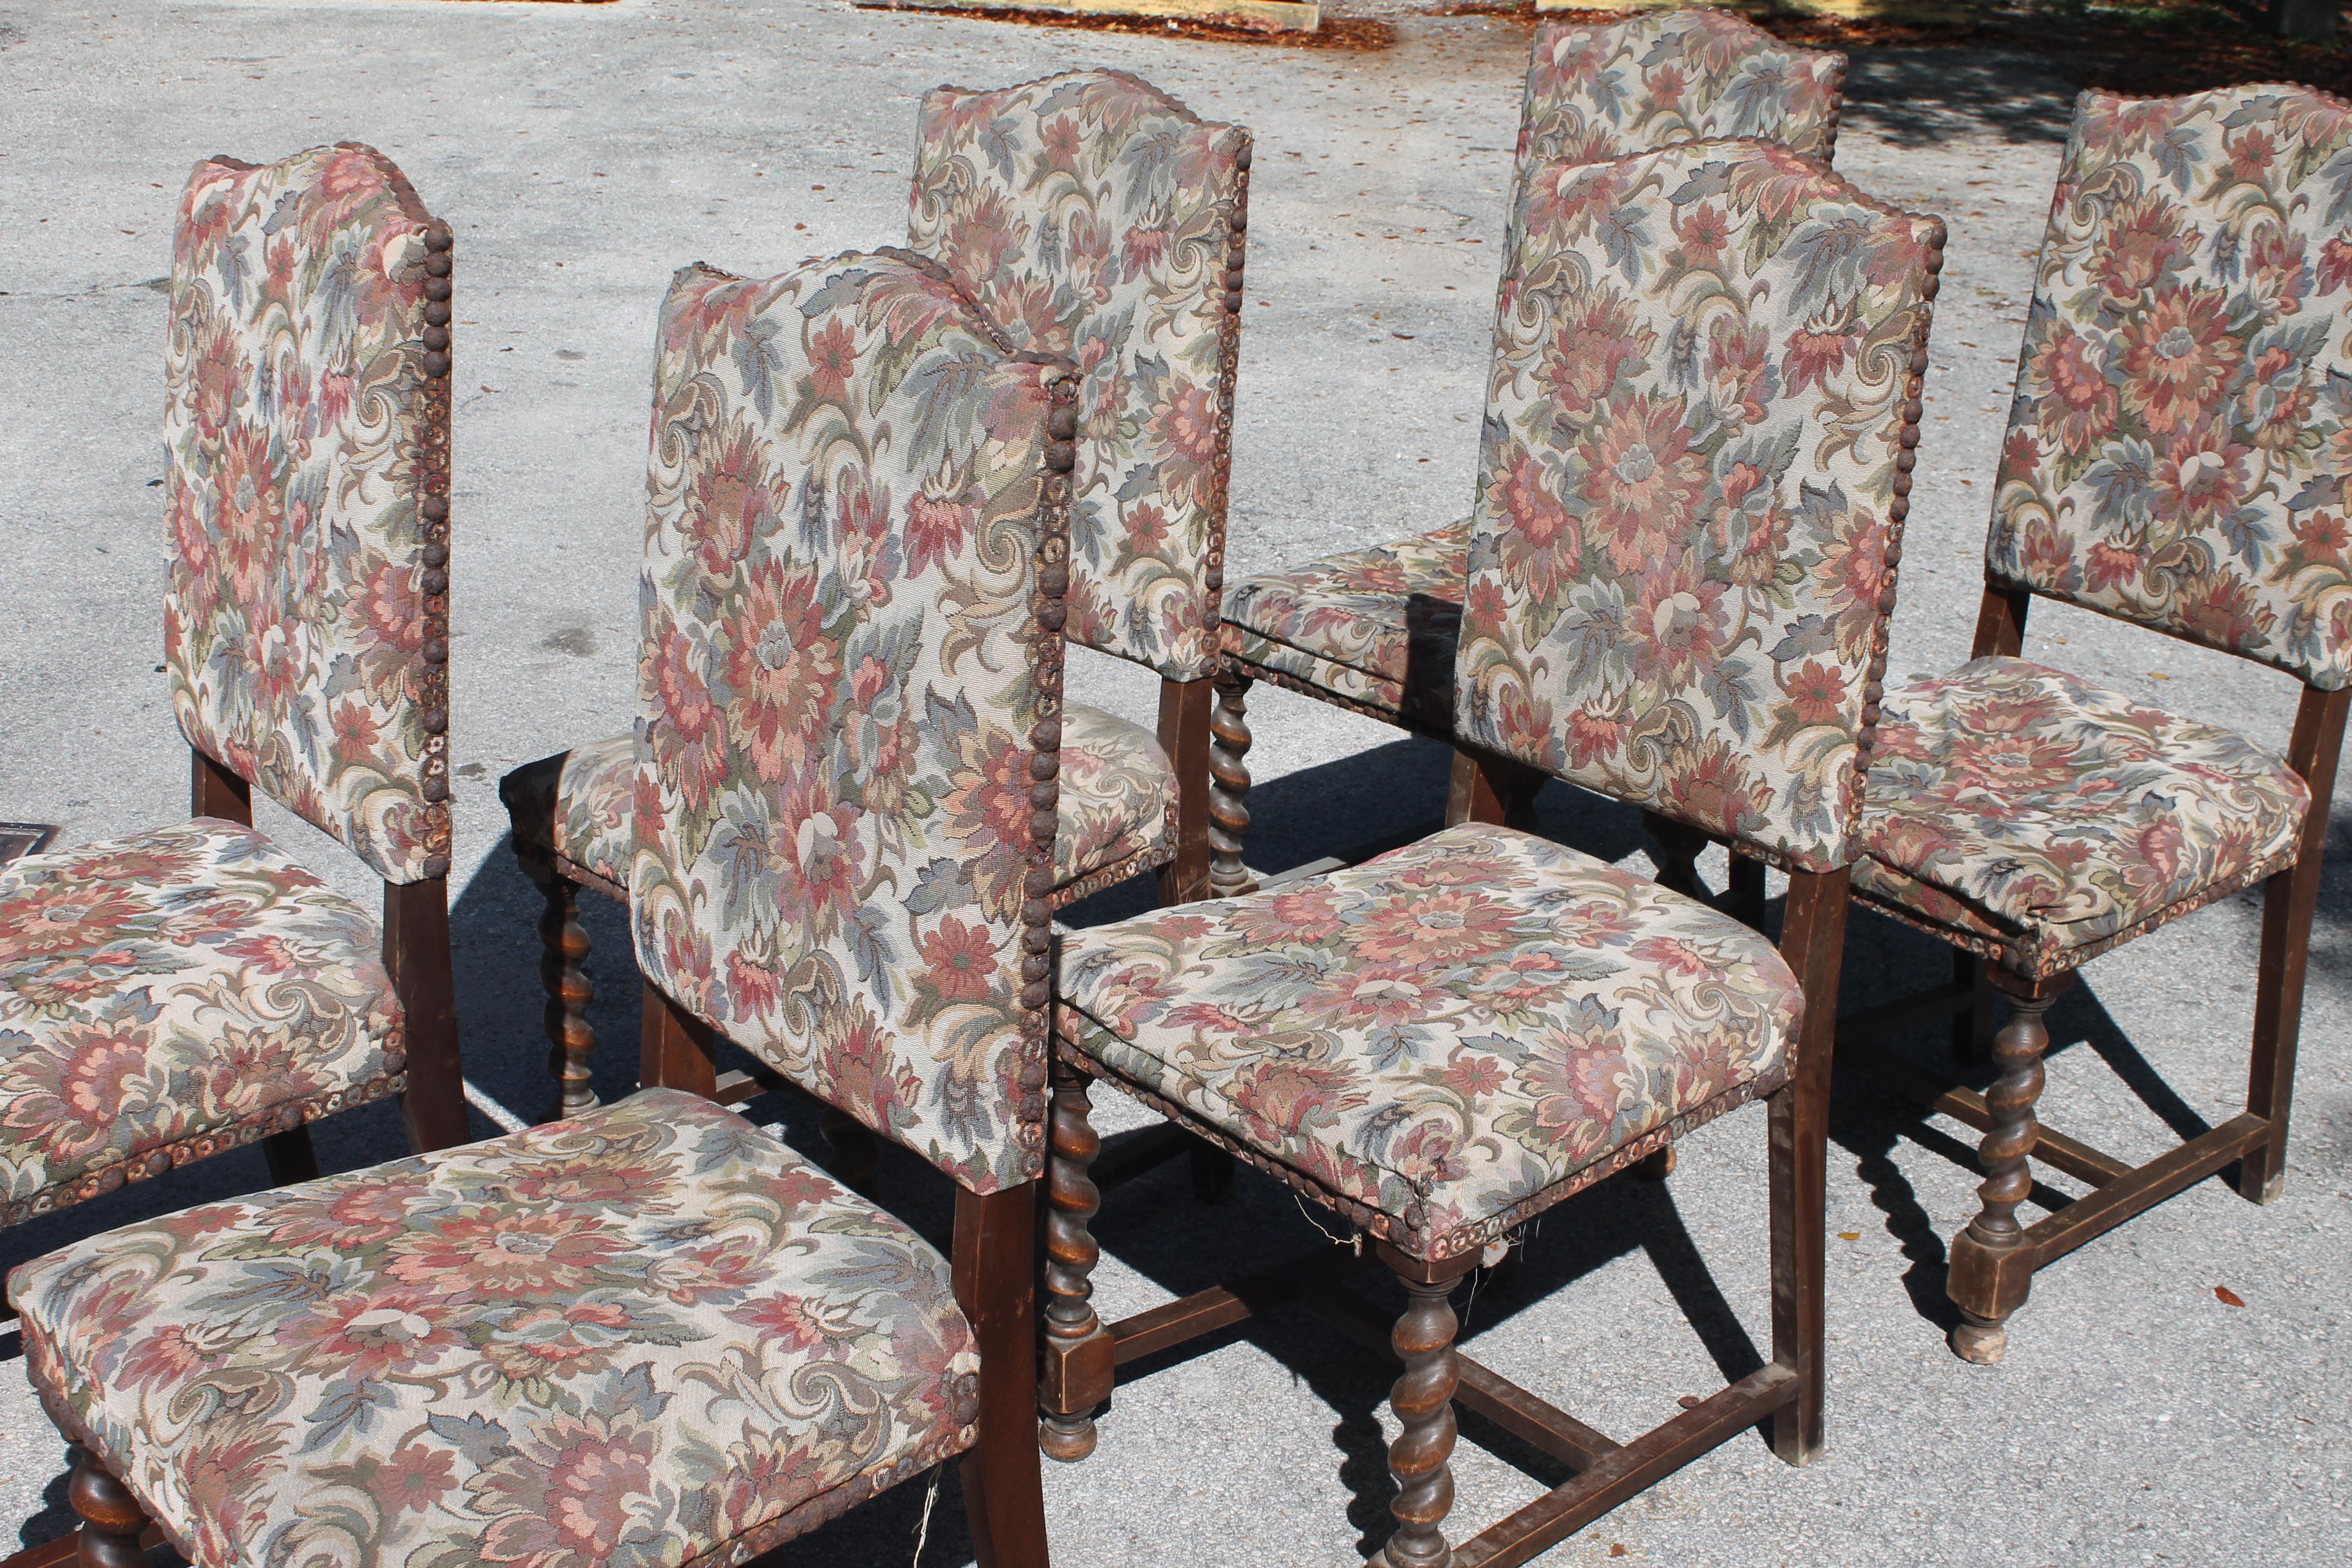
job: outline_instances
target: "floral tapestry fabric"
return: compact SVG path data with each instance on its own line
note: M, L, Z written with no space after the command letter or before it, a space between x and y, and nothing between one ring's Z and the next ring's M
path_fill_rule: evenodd
M1177 787L1172 768L1152 733L1097 708L1070 702L1065 706L1054 864L1057 889L1139 856L1172 854L1172 823ZM518 769L502 783L517 843L550 848L573 864L625 889L634 829L632 814L636 775L633 735L623 733Z
M909 245L943 264L1014 348L1042 350L1071 358L1081 371L1067 637L1187 681L1211 674L1215 658L1217 603L1210 580L1222 561L1237 319L1227 307L1226 268L1239 268L1250 134L1241 127L1202 121L1147 83L1118 71L1072 72L996 91L934 89L921 106Z
M1294 570L1245 580L1227 592L1223 637L1226 648L1244 662L1320 689L1412 726L1451 731L1454 666L1471 524L1465 518L1444 530L1384 545L1333 555Z
M1021 1001L1025 901L1034 834L1032 759L1059 717L1060 642L1041 628L1032 586L1061 552L1061 474L1046 481L1048 419L1067 365L1011 359L993 344L950 282L917 257L849 254L757 282L688 268L675 280L662 313L648 485L630 906L639 966L668 996L814 1092L982 1193L1026 1182L1042 1168L1042 1040Z
M22 858L0 870L0 1226L82 1200L303 1120L400 1090L404 1065L402 1012L381 959L377 922L248 828L203 818L134 837Z
M2069 675L2012 658L1989 657L1888 693L1868 782L1862 856L1853 869L1855 892L1918 919L1998 943L2014 969L2042 977L2079 963L2088 949L2165 915L2263 879L2294 862L2311 796L2284 759L2235 732L2172 715Z
M2088 91L2079 100L2038 269L1986 552L1991 576L2290 670L2321 689L2339 689L2352 671L2352 525L2343 485L2352 438L2352 105L2302 89L2263 85L2166 100L2130 100Z
M838 1188L757 1127L692 1095L656 1089L563 1122L119 1228L19 1267L9 1279L31 1375L199 1568L284 1563L355 1568L589 1568L692 1564L733 1542L757 1551L798 1532L791 1516L845 1489L877 1490L971 1445L980 1358L942 1258L903 1225Z
M1546 164L1525 184L1520 242L1502 285L1457 672L1457 731L1469 742L1735 840L1799 869L1829 869L1851 858L1866 687L1882 668L1894 579L1887 554L1912 355L1926 341L1928 283L1943 226L1873 203L1831 172L1769 142L1694 143L1600 165Z
M427 709L446 706L446 668L426 665L425 645L446 640L446 598L427 599L425 561L428 437L446 453L446 395L424 374L429 217L396 168L373 149L342 143L257 168L217 159L197 165L180 203L170 296L164 480L169 568L164 606L165 657L174 712L190 742L349 847L384 879L404 883L446 873L450 830L447 804L426 799L426 771L443 765L445 737L427 730Z
M1097 708L1073 702L1064 708L1054 867L1057 891L1130 862L1158 863L1173 857L1178 785L1172 765L1152 732Z
M625 897L633 847L636 769L634 733L625 731L522 766L500 780L501 801L508 806L515 846L548 849L609 885L610 889Z
M1826 163L1832 154L1846 62L1843 54L1792 48L1744 20L1717 10L1694 6L1660 11L1604 26L1550 21L1538 26L1524 92L1518 153L1523 167L1544 162L1594 163L1694 140L1748 136L1777 142Z
M1768 940L1736 921L1576 850L1505 827L1455 826L1346 870L1237 900L1196 903L1062 936L1057 1030L1064 1040L1109 1069L1338 1194L1396 1220L1421 1256L1445 1257L1488 1240L1612 1153L1680 1120L1726 1108L1785 1075L1802 1005L1796 980Z

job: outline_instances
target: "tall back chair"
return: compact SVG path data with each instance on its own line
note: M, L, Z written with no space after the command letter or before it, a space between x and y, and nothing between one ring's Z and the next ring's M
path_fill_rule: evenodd
M1247 688L1261 679L1416 733L1455 742L1452 677L1472 524L1466 517L1445 528L1237 583L1226 599L1213 807L1222 836L1211 871L1214 890L1224 896L1252 886L1240 855L1246 813ZM1692 6L1602 26L1552 22L1538 26L1526 80L1506 253L1517 247L1517 189L1529 177L1567 178L1569 167L1706 137L1757 136L1827 163L1833 151L1845 57L1790 47L1737 16ZM1478 775L1459 757L1448 820L1462 820L1474 788L1499 783L1517 821L1539 778L1488 766Z
M1201 121L1149 84L1118 72L1077 72L988 93L942 87L927 95L919 117L911 224L913 247L935 258L981 308L1000 347L1066 355L1086 375L1070 432L1077 449L1066 629L1069 637L1155 669L1163 677L1157 734L1097 707L1074 702L1064 714L1053 904L1057 908L1156 867L1163 902L1200 896L1206 889L1208 738L1251 144L1245 130ZM558 1115L593 1105L586 933L576 915L581 887L625 901L636 762L633 737L623 733L525 765L501 782L520 860L545 895L542 975ZM859 1168L867 1152L844 1146L840 1168ZM909 518L917 550L932 513Z
M1065 833L1076 827L1088 863L1066 866L1057 904L1159 865L1165 903L1206 893L1209 722L1221 594L1252 137L1243 127L1202 121L1148 83L1119 71L1077 71L991 92L941 87L926 95L919 120L909 245L944 265L1014 348L1065 354L1080 368L1067 637L1157 672L1162 680L1156 750L1130 725L1074 704L1069 721L1102 736L1095 749L1114 755L1116 774L1169 780L1151 791L1127 790L1073 822L1065 795ZM1146 810L1172 802L1173 815L1148 820Z
M2307 89L2263 86L2146 101L2088 92L2079 100L2039 267L1994 503L1973 662L1891 695L1855 888L1873 906L1954 944L1960 972L1941 998L1964 1054L1987 1045L1997 989L2008 994L2011 1022L1990 1047L2001 1076L1986 1096L1860 1049L1858 1063L1984 1129L1982 1211L1953 1242L1950 1294L1963 1314L1952 1342L1970 1361L1998 1361L2035 1270L2146 1207L2235 1163L2242 1194L2265 1203L2280 1191L2309 936L2352 670L2352 572L2341 505L2352 367L2351 105ZM2086 961L2209 902L2266 882L2247 1111L2136 1168L2036 1122L2047 1009ZM2070 603L2286 671L2305 688L2284 754L2226 727L2195 721L2021 658L2027 609L2036 595ZM2094 1191L2030 1227L2015 1213L2032 1189L2031 1158L2091 1184Z
M345 142L259 166L215 157L194 170L177 219L167 366L164 646L172 700L193 760L193 823L21 859L0 872L0 1224L74 1204L228 1147L263 1140L277 1180L316 1174L306 1124L332 1110L401 1093L413 1146L436 1149L467 1138L448 951L447 620L450 236L391 163L372 149ZM384 883L382 926L251 829L254 787L338 838Z
M86 1562L129 1562L150 1519L194 1562L744 1562L959 1454L978 1561L991 1568L1045 1568L1046 1546L1035 1445L1032 1237L1045 1115L1048 930L1070 445L1048 433L1076 391L1066 363L1000 353L950 285L918 257L849 254L761 281L681 270L662 315L649 471L634 904L649 1020L648 1088L622 1103L477 1145L117 1231L17 1270L28 1369L53 1415L82 1449L73 1487ZM958 1184L952 1259L709 1099L714 1028L938 1165Z
M1501 293L1455 686L1460 729L1482 756L1575 781L1734 842L1791 877L1779 952L1758 931L1647 879L1491 820L1469 821L1343 871L1062 936L1059 962L1044 1400L1047 1453L1083 1458L1116 1367L1293 1297L1401 1359L1391 1565L1526 1561L1745 1426L1768 1418L1783 1458L1807 1460L1822 1444L1822 1181L1840 942L1882 675L1943 226L1876 205L1817 163L1759 141L1699 142L1596 165L1545 165L1525 185ZM1455 1352L1449 1289L1532 1218L1706 1121L1759 1097L1770 1100L1773 1361L1644 1436L1621 1446ZM1391 1330L1305 1268L1186 1300L1107 1327L1091 1310L1089 1079L1114 1085L1340 1214L1403 1283L1410 1303ZM1445 1539L1455 1398L1582 1472L1457 1548Z

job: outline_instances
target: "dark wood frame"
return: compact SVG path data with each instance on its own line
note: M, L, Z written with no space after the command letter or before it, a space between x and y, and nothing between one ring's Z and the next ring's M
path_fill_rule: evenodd
M1951 1243L1948 1296L1961 1315L1949 1338L1957 1354L1979 1364L1997 1363L2006 1352L2009 1319L2025 1303L2035 1271L2142 1212L2235 1163L2240 1194L2256 1203L2272 1203L2281 1191L2311 928L2321 877L2332 796L2352 689L2326 691L2305 685L2291 737L2287 761L2313 796L2293 863L2214 888L2098 943L2062 955L2063 966L2045 973L2026 973L1996 942L1942 927L1872 899L1864 904L1956 946L1953 982L1858 1013L1839 1028L1838 1049L1851 1065L1900 1094L1979 1130L1980 1210ZM2043 1016L2089 958L2258 880L2265 886L2247 1106L2242 1113L2137 1167L2041 1124L2035 1117L2049 1037ZM1989 1050L2000 1076L1985 1095L1867 1044L1948 1016L1955 1052L1965 1060ZM2032 590L1987 577L1971 658L2021 656ZM2090 1184L2093 1190L2028 1226L2015 1214L2032 1190L2034 1160ZM1994 994L2008 998L2008 1022L1991 1034Z
M1121 1079L1063 1038L1055 1042L1046 1184L1045 1350L1040 1368L1041 1446L1049 1458L1083 1459L1096 1447L1095 1414L1112 1395L1118 1365L1161 1353L1280 1305L1297 1304L1403 1365L1391 1399L1402 1430L1390 1449L1398 1531L1378 1560L1391 1568L1507 1568L1528 1561L1749 1426L1769 1420L1774 1451L1793 1465L1816 1458L1822 1444L1825 1179L1830 1076L1849 872L1791 871L1780 947L1810 999L1786 1075L1757 1086L1769 1106L1773 1354L1766 1366L1622 1445L1452 1348L1456 1324L1446 1294L1481 1261L1477 1248L1434 1259L1413 1250L1390 1221ZM1106 1324L1092 1310L1090 1276L1100 1254L1089 1230L1101 1196L1091 1169L1101 1144L1089 1121L1088 1089L1098 1079L1147 1103L1193 1137L1222 1146L1373 1235L1370 1253L1404 1284L1409 1305L1391 1329L1340 1285L1373 1261L1339 1247ZM1449 1547L1441 1529L1451 1504L1456 1402L1574 1470L1573 1478L1466 1541ZM1520 764L1464 752L1448 816L1454 821L1500 822L1509 802L1526 797ZM1512 1214L1517 1224L1622 1169L1656 1176L1670 1167L1672 1142L1662 1129Z

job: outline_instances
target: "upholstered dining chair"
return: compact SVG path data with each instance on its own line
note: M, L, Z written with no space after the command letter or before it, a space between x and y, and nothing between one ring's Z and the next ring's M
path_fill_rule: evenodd
M2042 253L1993 506L1973 660L1889 693L1870 781L1854 892L1871 907L1952 944L1959 967L1953 985L1855 1016L1840 1048L1865 1070L1983 1131L1981 1208L1950 1247L1955 1350L1971 1362L1998 1362L2036 1270L2146 1208L2234 1163L2242 1194L2266 1203L2280 1193L2312 918L2352 674L2352 573L2342 499L2352 420L2352 227L2341 172L2352 160L2352 105L2301 88L2257 86L2154 100L2089 92L2079 99ZM2038 1124L2047 1010L2086 963L2139 935L2256 883L2265 887L2247 1110L2138 1166ZM2021 658L2026 615L2034 597L2069 603L2285 671L2305 686L2286 750ZM1990 1043L1999 1079L1983 1096L1860 1042L1949 1012L1961 1051ZM2017 1217L2037 1159L2092 1189L2030 1226ZM2005 994L2009 1022L1993 1042L1982 1039Z
M1099 707L1072 702L1063 719L1055 908L1156 867L1163 903L1206 893L1209 724L1223 542L1251 140L1244 128L1202 121L1150 84L1119 71L1081 71L987 92L942 86L926 96L919 114L909 245L944 266L1008 349L1061 353L1081 367L1066 634L1074 641L1156 670L1161 679L1157 735ZM622 897L630 826L631 737L623 735L525 766L504 782L518 855L547 897L542 968L560 1114L593 1104L585 933L575 915L579 887ZM918 542L927 513L910 520Z
M1454 722L1474 751L1643 805L1788 870L1781 942L1643 877L1491 820L1468 821L1345 870L1061 935L1058 950L1042 1444L1056 1458L1090 1453L1116 1367L1295 1298L1377 1344L1384 1326L1318 1275L1349 1249L1104 1325L1091 1306L1090 1082L1108 1083L1338 1213L1404 1285L1409 1303L1386 1339L1405 1369L1392 1394L1396 1529L1383 1563L1522 1563L1743 1427L1769 1419L1779 1454L1801 1463L1822 1444L1822 1205L1828 1082L1846 888L1878 704L1943 226L1874 204L1821 165L1762 141L1709 141L1590 165L1545 164L1527 183L1501 291L1455 677ZM1455 1352L1450 1288L1535 1216L1709 1120L1758 1098L1769 1100L1774 1348L1771 1363L1640 1438L1619 1445ZM1458 1547L1444 1533L1457 1398L1580 1473Z
M346 142L257 166L217 157L196 165L178 207L167 356L165 665L173 706L192 756L193 821L24 858L0 870L0 1224L13 1224L258 1139L279 1183L317 1174L307 1123L341 1109L400 1094L413 1148L440 1148L467 1137L453 1002L446 894L450 852L446 724L450 234L382 153ZM384 884L382 925L251 827L255 787L339 840Z
M960 1454L978 1561L1043 1568L1047 1556L1034 1435L1033 1234L1046 1091L1047 958L1071 444L1048 433L1076 395L1067 362L1001 353L938 270L906 254L845 255L762 281L684 268L663 308L652 424L635 793L647 823L630 868L649 1026L647 1087L621 1103L488 1142L123 1228L23 1266L12 1278L32 1381L80 1453L69 1495L83 1519L83 1562L127 1563L148 1520L195 1563L740 1563ZM712 1100L712 1031L940 1167L957 1184L952 1259Z
M1239 581L1226 593L1215 738L1213 891L1226 897L1254 886L1241 859L1249 786L1247 693L1253 682L1268 683L1418 734L1454 742L1453 659L1472 522L1466 518L1435 531ZM1832 156L1846 61L1843 54L1791 48L1741 18L1704 7L1685 7L1601 26L1551 21L1538 26L1526 79L1514 184L1547 164L1595 162L1701 138L1754 135L1828 163ZM1520 822L1538 775L1458 757L1447 820L1462 821L1474 787L1502 787L1510 818Z

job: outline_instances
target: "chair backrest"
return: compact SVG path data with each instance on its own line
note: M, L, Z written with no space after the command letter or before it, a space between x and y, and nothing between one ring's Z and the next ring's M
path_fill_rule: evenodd
M258 167L219 157L196 165L180 202L172 280L165 426L168 574L164 608L166 661L174 711L191 744L345 844L386 882L410 883L447 875L450 849L446 737L449 229L425 210L400 170L371 147L339 142Z
M1004 354L942 272L911 253L846 254L761 281L688 267L675 277L661 318L649 466L631 905L639 966L673 1000L810 1090L983 1194L1033 1179L1042 1167L1054 808L1075 375L1065 361Z
M1517 215L1525 235L1503 278L1455 683L1459 730L1473 743L1736 841L1750 852L1797 870L1830 870L1849 861L1870 731L1875 721L1943 225L1874 203L1824 167L1769 142L1697 142L1596 165L1544 165L1530 177Z
M1987 576L2288 670L2321 689L2341 689L2352 671L2352 500L2345 493L2352 439L2352 105L2306 89L2263 85L2150 100L2086 91L2079 100L2039 264L1987 545Z
M1792 47L1739 17L1717 10L1693 6L1655 12L1603 26L1555 21L1538 26L1526 83L1517 150L1519 163L1597 162L1694 140L1749 136L1773 141L1827 164L1833 154L1846 56Z
M1221 592L1251 137L1244 128L1203 121L1149 84L1118 71L1072 72L992 92L939 87L921 104L909 244L946 267L1013 348L1066 355L1081 369L1078 451L1071 519L1072 570L1067 636L1182 681L1213 672Z

